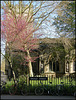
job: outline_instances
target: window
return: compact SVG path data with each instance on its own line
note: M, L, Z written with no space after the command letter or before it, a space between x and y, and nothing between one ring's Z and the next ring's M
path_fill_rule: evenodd
M66 67L66 72L69 72L69 62L67 60Z
M53 62L53 71L55 71L55 62Z
M49 64L49 71L52 71L52 61L50 61Z
M59 63L60 62L56 61L56 71L59 71Z

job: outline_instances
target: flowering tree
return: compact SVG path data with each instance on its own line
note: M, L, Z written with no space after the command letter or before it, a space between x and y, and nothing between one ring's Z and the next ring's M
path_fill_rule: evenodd
M33 23L28 23L27 21L27 17L25 16L21 16L19 15L16 19L14 15L11 16L11 14L9 14L7 9L4 10L3 20L1 20L1 31L2 39L3 37L6 41L6 49L10 48L9 49L9 51L7 51L11 54L10 55L8 58L9 61L11 66L10 66L12 69L12 58L13 50L20 50L24 52L25 52L24 59L25 57L25 60L27 63L29 70L29 72L30 76L34 76L33 75L32 65L31 62L34 62L37 57L32 57L30 56L30 52L32 52L32 50L37 48L38 47L37 42L38 44L38 40L37 37L39 36L38 34L36 38L36 34L34 38L34 32L38 29L34 29L33 27ZM15 80L15 74L13 71L14 78Z
M5 11L4 20L2 22L2 34L4 34L3 37L5 37L6 41L6 48L8 44L10 49L10 51L11 53L13 49L19 49L25 52L26 52L27 57L26 55L25 58L28 63L28 66L32 66L31 63L33 61L36 59L35 57L31 58L30 54L31 50L37 47L36 43L37 37L33 38L33 34L41 25L44 21L48 20L47 18L52 14L53 14L55 10L60 9L57 7L60 7L61 2L57 2L56 0L56 2L40 1L35 2L33 1L29 1L26 3L22 1L19 1L17 5L16 5L14 1L13 2L11 1L4 1L4 2L1 8ZM29 67L29 71L30 75L33 75L32 67ZM35 26L33 29L33 21ZM10 59L12 58L10 57L9 57ZM11 54L12 56L12 53ZM11 60L10 61L11 63Z

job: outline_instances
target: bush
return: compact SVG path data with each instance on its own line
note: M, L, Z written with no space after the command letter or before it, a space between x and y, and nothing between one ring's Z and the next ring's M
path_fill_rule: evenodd
M37 82L35 82L35 84L33 84L30 82L31 84L30 83L28 87L26 82L26 77L25 76L21 76L19 77L19 87L17 87L17 91L16 94L20 94L21 95L21 92L20 92L23 87L27 86L27 88L29 92L29 95L31 95L35 93L35 88L37 88L38 86L42 86L40 84L36 84ZM71 89L70 84L64 84L64 87L63 90L65 94L64 95L68 95L69 96L69 95L73 95L76 90L76 86L75 85ZM7 84L5 85L6 88L4 88L4 90L2 90L2 94L9 94L9 90L11 88L12 84L14 84L14 81L12 80L7 82ZM50 84L48 84L48 86L44 84L44 87L46 87L47 89L50 89L51 88L54 93L56 91L56 85L54 84L51 85L51 87L50 87ZM24 77L24 78L23 77ZM25 78L25 79L24 78ZM25 82L25 83L24 82ZM55 94L54 95L55 95Z

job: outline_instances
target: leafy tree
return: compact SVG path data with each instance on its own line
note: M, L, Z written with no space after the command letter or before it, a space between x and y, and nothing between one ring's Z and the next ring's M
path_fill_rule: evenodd
M6 50L8 47L9 51L9 56L7 58L11 66L12 69L12 58L13 52L12 52L14 49L21 50L24 52L26 52L25 57L26 62L28 62L30 76L31 75L33 76L32 66L31 62L32 62L38 57L31 57L30 53L33 49L37 48L37 41L36 41L39 36L41 36L33 33L37 30L44 20L46 20L50 15L51 14L53 13L55 9L59 9L58 8L62 2L50 2L50 5L49 2L42 1L38 2L29 1L27 5L24 5L22 1L20 1L19 0L18 5L16 5L10 1L4 1L5 5L2 6L2 9L4 9L4 15L3 19L4 18L1 24L2 28L1 27L1 31L3 38L7 39L6 40ZM53 7L55 8L51 9L53 5L55 6ZM44 9L45 7L46 9L46 10ZM34 28L33 26L34 23ZM35 38L32 37L34 36ZM48 6L48 10L47 8ZM50 7L50 11L49 9ZM14 72L13 73L14 75Z
M23 55L22 57L19 53L15 53L13 56L12 61L12 66L14 67L12 67L16 75L16 77L19 77L21 75L28 74L28 66L26 66L26 63L24 57L23 59ZM24 64L21 62L25 62L25 64Z
M49 1L35 1L37 2L33 1L26 1L28 2L24 1L19 1L16 5L15 3L17 2L13 1L4 1L1 8L3 9L7 8L5 9L8 9L8 13L12 12L11 13L11 15L12 15L16 16L14 17L17 18L17 14L19 14L21 16L25 16L26 13L27 17L27 21L30 22L34 22L34 25L36 29L39 28L39 27L45 19L47 19L50 15L51 14L53 13L55 9L56 9L60 6L60 2L55 1L57 2Z
M54 18L53 26L54 25L55 25L57 34L58 34L60 38L59 38L63 45L65 49L65 55L69 54L70 56L70 51L74 49L75 49L75 38L74 40L75 36L75 1L68 1L66 2L65 0L65 2L64 6L63 4L61 8L62 12L63 13L58 13L58 16ZM67 2L67 4L65 7L65 3L66 4Z
M42 54L46 54L47 60L51 54L51 59L54 61L63 59L61 60L65 60L65 50L63 45L59 40L55 40L54 38L55 43L49 43L51 42L48 43L44 42L46 43L42 42L40 44L39 52ZM48 42L48 39L47 40ZM52 41L53 41L53 40L52 39Z
M57 34L61 37L74 37L75 35L75 2L71 1L70 3L68 0L68 3L66 7L64 8L62 8L62 14L58 14L58 16L54 18L53 26L54 24L56 27ZM64 6L64 5L63 4L63 6Z
M33 23L28 23L26 20L26 15L25 17L23 16L18 16L17 20L16 18L15 20L15 16L8 15L8 12L6 8L5 10L5 15L3 16L4 18L1 22L1 32L3 37L6 41L6 49L8 50L7 52L9 53L7 58L9 61L12 69L12 59L13 51L14 49L21 50L24 52L25 52L25 61L28 62L29 72L30 75L33 75L32 66L31 62L32 62L38 57L32 57L31 58L30 53L33 49L37 48L37 40L39 40L35 37L33 37L33 32L37 31L33 28ZM15 81L15 74L13 70L14 79Z
M50 6L48 1L47 3L45 2L41 2L43 1L37 2L29 1L27 5L23 5L25 4L21 1L18 2L18 5L13 4L16 2L12 1L14 2L8 1L4 1L3 5L2 6L3 11L4 9L4 13L3 18L4 18L1 24L2 24L1 32L2 34L2 38L6 39L6 48L9 48L9 56L5 58L9 59L8 60L11 66L12 69L12 50L15 49L19 49L27 53L25 57L25 58L28 63L30 76L31 75L33 76L32 66L31 62L35 60L37 58L35 57L31 57L30 54L31 50L36 48L36 38L33 38L33 34L39 27L46 18L56 9L57 9L57 8L59 4L60 3L56 2L55 3L56 3L55 7L50 11L48 12L44 10L43 13L41 13L44 8L49 7L51 8L54 3L55 2L53 2L50 2L51 5ZM33 27L33 21L35 24L34 30ZM14 77L15 77L14 71L13 73ZM35 37L37 36L35 35L34 35ZM37 37L39 37L38 34ZM24 34L25 33L27 34Z

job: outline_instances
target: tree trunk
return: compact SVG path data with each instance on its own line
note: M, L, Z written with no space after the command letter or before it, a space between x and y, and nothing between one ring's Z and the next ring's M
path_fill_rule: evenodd
M33 78L33 73L31 60L29 60L28 65L29 69L29 73L31 77L32 76ZM27 50L27 55L28 59L32 58L30 56L29 50Z
M28 64L29 68L29 72L30 76L34 77L33 76L33 73L31 61L29 61Z
M8 62L10 66L10 68L12 71L14 81L14 83L16 79L15 74L15 73L12 68L12 64L10 60L3 54L1 53L5 58Z
M12 72L14 81L15 83L16 79L15 73L12 68L12 63L10 63L10 65Z

